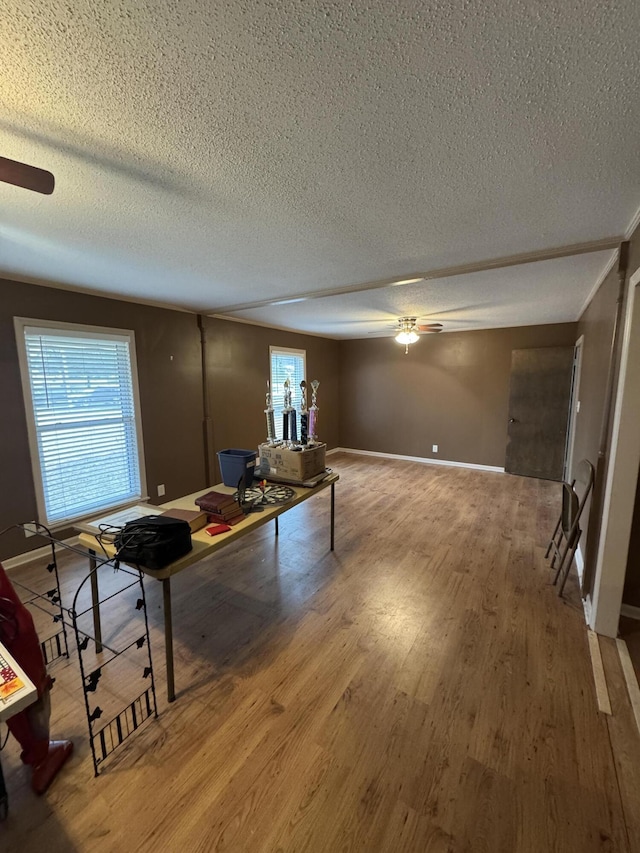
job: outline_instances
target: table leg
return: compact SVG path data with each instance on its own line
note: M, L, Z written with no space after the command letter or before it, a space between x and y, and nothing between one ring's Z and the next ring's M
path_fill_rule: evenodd
M333 551L334 549L334 533L335 511L335 483L331 483L331 518L330 525L331 529L330 534L330 550Z
M279 534L279 520L277 516L275 519L275 532L276 538Z
M94 632L94 636L96 644L96 653L102 652L103 648L102 644L101 621L99 599L99 591L96 564L96 552L90 549L89 553L90 577Z
M172 619L171 596L171 582L169 577L162 580L163 590L164 619L165 639L166 668L167 686L167 699L169 703L175 701L174 661L173 652Z

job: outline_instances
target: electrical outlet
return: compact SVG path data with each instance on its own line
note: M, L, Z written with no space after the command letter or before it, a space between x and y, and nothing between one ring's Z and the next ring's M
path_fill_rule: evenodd
M157 491L158 497L166 496L165 495L165 485L160 483L157 487Z
M436 444L435 444L433 445L432 446L432 451L433 453L437 453L438 451L438 447L440 447Z
M25 537L31 537L39 534L35 526L35 522L26 522L23 528ZM28 524L33 524L34 526L33 528L29 528Z

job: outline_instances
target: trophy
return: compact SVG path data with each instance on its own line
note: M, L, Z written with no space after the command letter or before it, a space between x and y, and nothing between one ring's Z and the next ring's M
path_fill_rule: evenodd
M308 438L308 417L306 401L306 388L307 386L305 380L300 381L301 396L300 417L301 441L301 445L306 445Z
M319 410L317 404L317 391L320 384L318 380L312 380L311 384L312 390L312 404L309 411L309 444L315 444L317 436L316 433L317 429L318 413Z
M289 437L289 415L291 407L290 406L290 380L288 376L284 382L284 404L282 412L282 437L284 441L288 441Z
M295 409L292 404L292 398L291 381L288 376L284 383L284 404L282 412L283 418L282 422L283 426L283 441L297 442L297 414Z
M270 446L276 444L274 411L270 391L270 382L268 379L266 383L267 388L266 397L266 407L264 411L266 416L267 434L267 442Z

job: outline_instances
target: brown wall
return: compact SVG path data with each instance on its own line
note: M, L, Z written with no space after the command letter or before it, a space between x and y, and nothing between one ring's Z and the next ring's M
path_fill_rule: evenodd
M351 448L502 467L505 459L511 356L512 349L574 345L576 338L576 325L563 324L426 335L405 354L404 348L389 338L341 342L341 354L340 445ZM439 444L439 453L432 454L432 444Z
M576 429L573 460L576 465L583 458L589 459L595 467L597 461L608 377L609 364L619 286L616 267L610 272L578 322L578 336L584 336L581 374L579 391L580 411L576 417Z
M628 557L627 570L623 599L625 603L640 607L640 471L637 488ZM635 232L631 239L629 265L629 274L633 275L640 266L640 226Z
M337 341L218 319L208 319L206 323L210 404L213 421L213 444L216 451L232 447L253 448L266 439L265 404L266 382L270 375L269 346L306 350L307 381L318 378L319 436L330 448L338 445L339 363L339 345ZM294 402L299 404L299 395L295 393Z
M37 518L37 510L30 462L26 423L13 322L14 316L54 320L116 328L131 329L135 331L148 492L153 498L159 483L165 483L168 499L204 486L202 429L201 374L199 339L195 315L0 279L0 392L2 403L0 422L0 468L3 484L0 494L0 529L10 524ZM16 531L0 538L0 557L4 558L43 544L34 538L26 541L22 532ZM180 455L168 449L182 447Z
M574 466L573 475L580 460L587 459L598 469L598 457L607 385L617 299L619 288L617 269L614 265L578 322L578 336L584 336L582 351L582 364L579 391L580 411L576 416L576 427L573 458ZM588 526L595 524L597 529L600 520L590 520L591 502L589 497L581 521L583 532L580 543L580 549L586 563L588 552L594 548ZM593 566L586 572L585 583L589 588L593 585Z
M640 608L640 471L636 491L635 502L628 556L627 570L623 595L623 602Z
M166 500L206 487L204 458L201 351L197 315L0 279L0 469L3 487L0 491L0 528L37 517L24 408L13 322L14 316L54 320L107 327L131 329L135 331L148 493L157 503L157 484L166 484ZM265 435L263 407L265 386L269 373L268 344L307 349L308 376L320 379L321 437L332 445L337 444L338 342L225 321L208 321L211 408L216 449L232 446L253 448ZM21 531L13 531L0 538L0 560L43 544L36 538L25 539ZM57 531L58 536L70 535L71 531Z

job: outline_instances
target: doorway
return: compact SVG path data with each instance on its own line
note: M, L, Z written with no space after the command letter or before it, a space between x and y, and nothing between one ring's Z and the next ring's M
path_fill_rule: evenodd
M570 481L573 464L573 459L577 419L580 409L579 391L580 389L580 379L582 363L582 353L584 338L583 334L576 342L574 349L574 355L572 371L570 396L569 415L563 476L564 481Z
M505 471L515 474L558 481L563 479L572 377L574 373L574 347L545 347L512 350L509 407L508 437L505 460Z

